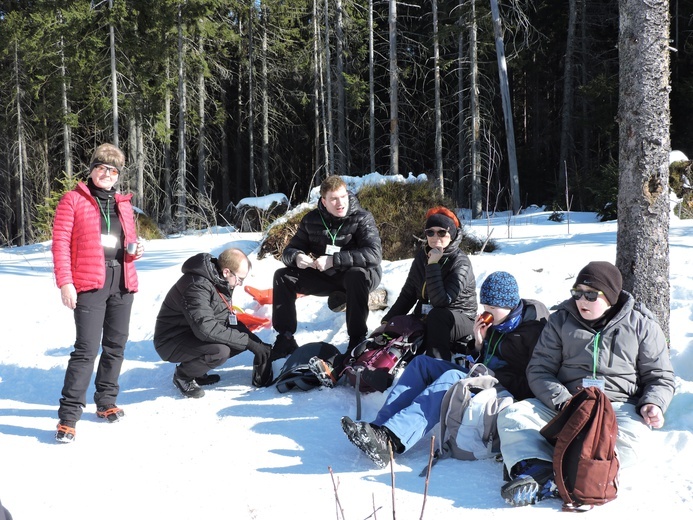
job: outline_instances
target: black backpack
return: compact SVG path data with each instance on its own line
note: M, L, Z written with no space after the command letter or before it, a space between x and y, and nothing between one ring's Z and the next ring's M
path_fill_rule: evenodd
M289 356L274 382L278 391L284 393L294 389L306 391L321 385L316 376L310 370L308 362L312 357L316 356L324 360L332 358L337 354L339 354L339 350L331 344L324 342L312 342L299 347Z

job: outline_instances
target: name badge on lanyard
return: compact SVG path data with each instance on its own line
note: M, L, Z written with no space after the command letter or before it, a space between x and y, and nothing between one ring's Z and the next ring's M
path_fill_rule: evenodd
M585 377L582 381L582 385L584 388L593 387L597 388L603 392L605 388L605 383L604 379L595 378L591 378Z
M236 314L230 311L228 319L229 325L234 326L238 325L238 320Z
M328 255L332 255L336 253L340 252L341 248L340 246L332 245L327 245L326 247L325 254Z
M433 308L434 307L430 304L422 304L421 309L421 314L423 315L427 315Z
M117 239L114 235L106 234L102 234L101 237L101 243L103 247L108 248L115 248L117 245Z

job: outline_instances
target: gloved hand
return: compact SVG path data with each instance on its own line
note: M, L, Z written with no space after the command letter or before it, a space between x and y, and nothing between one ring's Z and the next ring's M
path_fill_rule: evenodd
M270 356L272 349L271 345L260 341L256 341L250 337L247 349L255 354L253 365L253 369L251 381L252 385L259 388L270 386L274 381L272 363Z
M247 350L251 351L255 356L254 364L260 365L264 365L269 359L272 347L270 344L261 341L259 342L249 338Z

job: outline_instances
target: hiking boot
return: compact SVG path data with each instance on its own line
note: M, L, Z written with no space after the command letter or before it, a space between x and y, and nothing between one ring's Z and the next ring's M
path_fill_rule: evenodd
M383 468L387 466L391 461L390 452L391 441L386 428L377 426L364 422L354 422L348 417L343 417L341 421L343 430L351 442L368 456L378 467Z
M334 387L337 381L337 380L333 373L331 365L317 356L314 356L308 360L309 370L315 375L322 386L330 388Z
M123 410L114 404L110 405L100 406L97 407L96 415L100 418L105 419L110 423L116 422L123 418L125 414Z
M270 361L274 361L280 359L290 356L298 347L298 345L293 335L289 333L283 333L278 335L272 348L270 355Z
M344 312L346 309L346 293L341 291L336 291L331 293L328 297L327 304L329 309L335 313Z
M525 461L521 461L514 466L511 473L512 480L501 487L501 497L509 504L514 507L524 506L533 504L544 499L558 496L557 489L553 480L553 468L551 462L536 459L532 459Z
M174 372L173 381L174 385L179 389L183 396L191 398L202 398L205 394L204 390L196 383L195 379L186 380L179 378Z
M75 431L76 421L60 420L57 426L57 431L55 437L56 441L63 443L70 443L74 442L76 434Z
M194 378L194 381L200 386L212 385L218 383L220 380L220 376L216 374L205 374Z

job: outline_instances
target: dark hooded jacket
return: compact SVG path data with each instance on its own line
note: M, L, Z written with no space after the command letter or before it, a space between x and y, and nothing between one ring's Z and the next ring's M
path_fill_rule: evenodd
M380 280L382 276L381 264L382 256L382 247L378 229L372 214L361 207L355 195L349 193L349 209L344 217L336 217L329 213L319 199L317 209L309 212L303 217L295 234L285 248L282 255L283 263L288 266L296 266L296 256L301 253L307 254L317 258L325 254L327 245L335 245L340 247L340 251L333 254L333 267L324 273L328 275L355 267L370 270L371 280Z
M249 340L260 341L242 323L232 327L228 322L229 310L219 293L232 305L232 290L229 283L220 275L217 265L217 259L207 253L200 253L185 261L182 267L183 274L169 291L162 305L156 320L154 336L154 344L157 351L170 352L185 340L186 334L191 332L203 342L224 344L230 347L233 355L234 350L240 352L247 348Z
M382 319L383 322L397 315L405 315L414 307L414 314L420 315L422 304L427 303L438 308L448 308L453 311L462 313L475 320L478 307L475 279L471 263L468 257L459 247L462 236L462 232L458 229L456 238L445 249L441 260L434 264L428 264L428 253L430 249L427 243L423 245L414 258L406 280L397 299Z
M475 339L470 340L467 346L467 353L473 356L476 362L481 362L493 371L500 384L504 387L518 400L535 397L529 386L526 374L526 369L532 356L537 341L550 315L549 311L543 303L532 299L522 299L519 307L511 311L511 315L516 311L522 315L518 325L506 332L501 332L493 325L487 331L485 340L480 352L474 351Z

